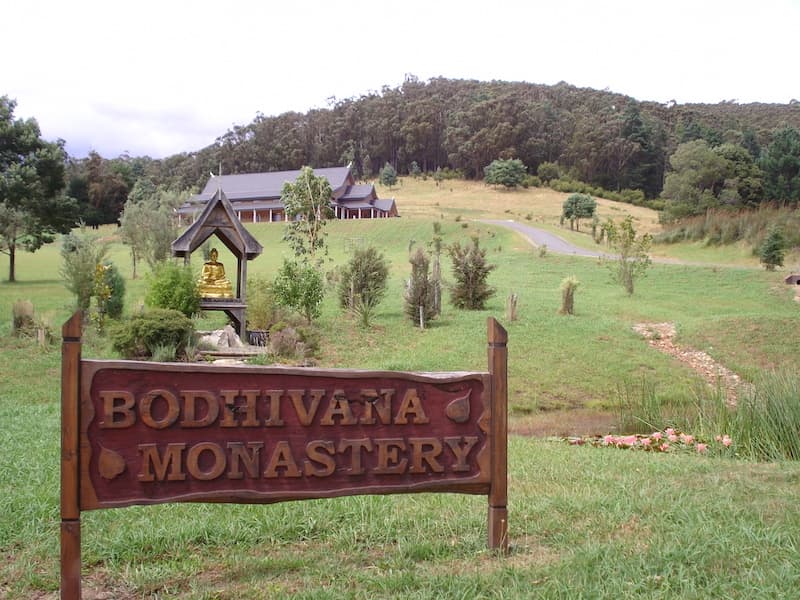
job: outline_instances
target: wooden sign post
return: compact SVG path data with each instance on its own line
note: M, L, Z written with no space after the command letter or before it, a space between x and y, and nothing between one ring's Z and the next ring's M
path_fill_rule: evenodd
M63 326L62 386L61 578L63 599L80 599L80 511L166 502L208 502L261 503L352 495L424 492L458 492L488 495L488 546L507 553L507 332L493 319L488 320L489 372L424 373L82 360L80 345L81 320L77 314Z

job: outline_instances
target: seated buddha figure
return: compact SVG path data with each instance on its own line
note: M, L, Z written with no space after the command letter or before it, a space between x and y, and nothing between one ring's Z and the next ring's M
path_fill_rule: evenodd
M226 279L224 265L217 260L218 256L218 251L214 247L210 252L210 260L204 263L198 284L199 289L202 297L217 298L229 298L233 297L231 280Z

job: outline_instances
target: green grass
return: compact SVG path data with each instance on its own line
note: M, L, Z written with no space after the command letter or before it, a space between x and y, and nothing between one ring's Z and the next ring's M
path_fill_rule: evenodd
M456 495L359 497L266 506L168 505L88 512L83 515L84 587L122 598L505 598L704 597L761 598L792 597L800 587L800 508L794 499L800 478L798 463L767 464L686 454L665 455L586 448L514 436L510 439L510 557L498 558L486 550L485 498ZM676 321L680 341L704 350L751 381L765 368L800 370L800 342L792 335L798 308L780 274L745 268L655 264L629 298L598 261L550 254L543 258L525 241L510 231L467 220L533 213L552 226L561 196L532 191L512 193L446 182L447 191L406 183L396 194L404 219L335 222L328 225L332 263L341 265L354 245L375 244L391 263L389 292L376 312L372 329L363 329L337 307L333 293L326 298L319 324L323 335L321 366L415 370L486 369L486 316L497 316L509 331L509 379L511 424L536 419L547 411L583 407L616 414L619 387L647 382L659 403L690 407L701 381L683 365L649 347L630 327L638 321ZM26 298L57 331L72 311L72 299L60 283L58 243L18 257L18 284L0 284L0 598L54 597L58 584L59 347L39 348L35 341L9 337L12 303ZM463 312L446 305L442 317L422 332L404 320L400 298L410 243L426 246L433 235L432 220L442 214L445 242L463 240L477 232L497 268L488 279L499 290L485 311ZM280 226L261 224L247 226L266 249L249 267L249 273L272 277L286 251ZM131 280L127 248L113 243L109 254L127 280L127 313L143 302L146 279ZM579 278L574 317L559 316L561 281L570 274ZM109 356L108 344L88 331L84 352L87 357ZM504 321L505 297L513 291L519 295L518 321ZM220 258L235 275L235 262L220 243ZM697 247L690 262L715 262ZM216 315L197 324L202 330L221 322ZM103 227L100 234L112 239L117 230ZM627 207L611 204L605 210L622 212Z
M511 556L499 558L486 550L485 498L460 495L424 495L344 498L263 506L179 504L85 512L82 517L83 589L109 592L115 597L203 599L288 597L315 598L518 598L707 597L758 598L792 597L800 583L800 508L793 499L800 479L800 466L793 464L759 464L685 454L669 455L580 447L513 436L510 441L509 495ZM0 474L0 593L11 600L58 588L58 420L55 403L14 405L2 402L4 468Z

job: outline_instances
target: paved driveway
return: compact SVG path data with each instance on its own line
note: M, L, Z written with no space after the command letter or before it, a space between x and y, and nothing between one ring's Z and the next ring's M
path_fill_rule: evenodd
M581 248L574 245L554 234L528 225L522 224L512 220L483 220L484 223L496 225L508 228L516 231L520 233L532 244L536 246L546 245L548 251L561 254L566 254L589 257L604 257L611 258L615 256L608 253Z

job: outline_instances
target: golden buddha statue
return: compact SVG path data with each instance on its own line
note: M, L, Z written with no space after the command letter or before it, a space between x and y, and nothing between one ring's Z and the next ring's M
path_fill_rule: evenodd
M225 272L224 265L217 260L218 256L218 251L213 247L210 252L210 260L204 263L198 284L201 296L211 298L229 298L233 297L231 281L225 277Z

